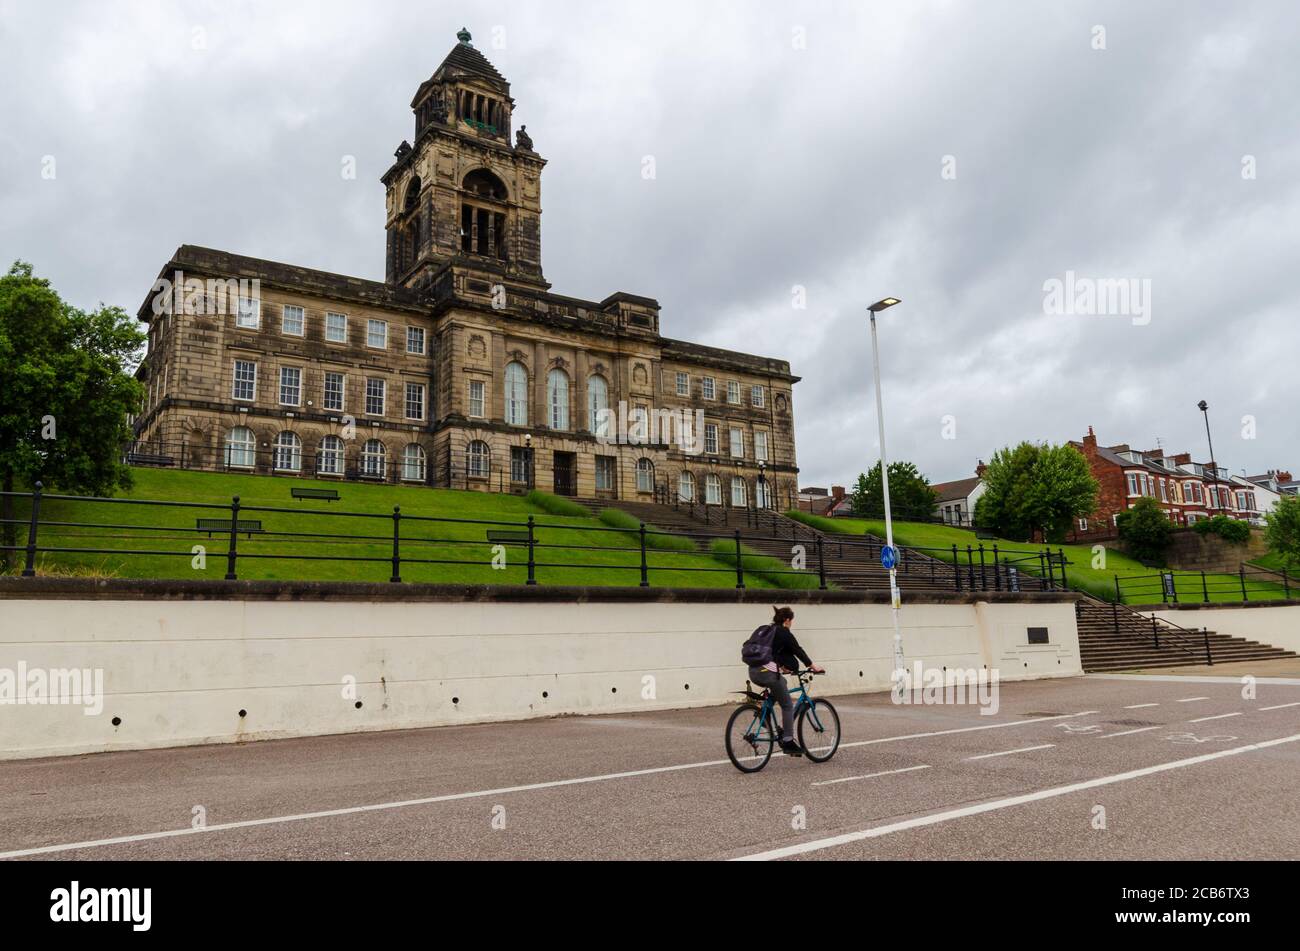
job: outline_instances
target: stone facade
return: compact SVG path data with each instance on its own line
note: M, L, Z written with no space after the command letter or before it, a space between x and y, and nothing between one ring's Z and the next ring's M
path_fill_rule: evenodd
M139 457L177 465L515 491L531 486L583 497L648 499L680 493L720 504L792 504L797 483L790 366L782 360L691 344L660 335L658 302L620 291L596 303L553 294L541 271L540 231L542 159L522 129L512 146L510 86L461 33L460 41L411 102L416 119L414 146L404 141L382 179L387 191L385 282L369 281L186 245L176 251L138 313L149 325L149 353L139 372L150 396L135 424ZM655 438L639 438L638 408L653 420L670 413L677 424ZM620 417L629 422L631 440L618 440Z

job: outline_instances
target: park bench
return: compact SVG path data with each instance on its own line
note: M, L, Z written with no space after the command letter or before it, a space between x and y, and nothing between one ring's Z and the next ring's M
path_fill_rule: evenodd
M198 518L196 522L196 531L206 531L211 538L214 533L229 533L232 520L228 518ZM242 520L237 521L237 532L245 534L251 538L251 533L263 533L261 520Z
M488 530L486 534L487 539L490 543L497 544L512 544L525 545L528 543L529 535L527 531L512 531Z
M332 489L302 487L291 487L291 496L295 499L307 499L331 501L335 501L340 499L339 491Z
M175 461L173 457L164 455L132 452L127 454L126 459L128 464L139 465L148 465L169 467L174 465Z

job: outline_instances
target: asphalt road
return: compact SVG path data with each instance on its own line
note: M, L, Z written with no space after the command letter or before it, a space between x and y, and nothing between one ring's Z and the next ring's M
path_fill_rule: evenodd
M885 694L836 697L845 740L831 763L819 765L777 754L763 773L743 775L727 762L721 739L729 707L324 737L0 763L0 859L705 859L722 858L1243 859L1300 857L1300 803L1293 791L1300 772L1300 682L1261 682L1248 700L1239 681L1086 677L1001 685L998 714L984 717L975 706L899 706Z

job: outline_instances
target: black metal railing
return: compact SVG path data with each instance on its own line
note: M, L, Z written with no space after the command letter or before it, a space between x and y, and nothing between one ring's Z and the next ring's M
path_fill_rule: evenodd
M1249 568L1244 565L1235 573L1169 571L1137 575L1114 575L1115 600L1122 603L1150 604L1158 601L1163 604L1196 603L1204 604L1276 600L1289 600L1296 580L1284 569L1280 572Z

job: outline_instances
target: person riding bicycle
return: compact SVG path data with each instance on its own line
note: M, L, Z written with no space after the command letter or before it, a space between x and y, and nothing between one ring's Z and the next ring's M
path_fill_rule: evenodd
M757 685L768 688L781 709L782 731L780 746L783 752L792 756L802 756L802 750L794 738L793 704L784 674L797 671L800 659L814 673L825 673L824 669L815 665L790 629L795 614L789 606L777 608L773 606L774 615L770 630L771 638L770 660L749 666L750 680Z

